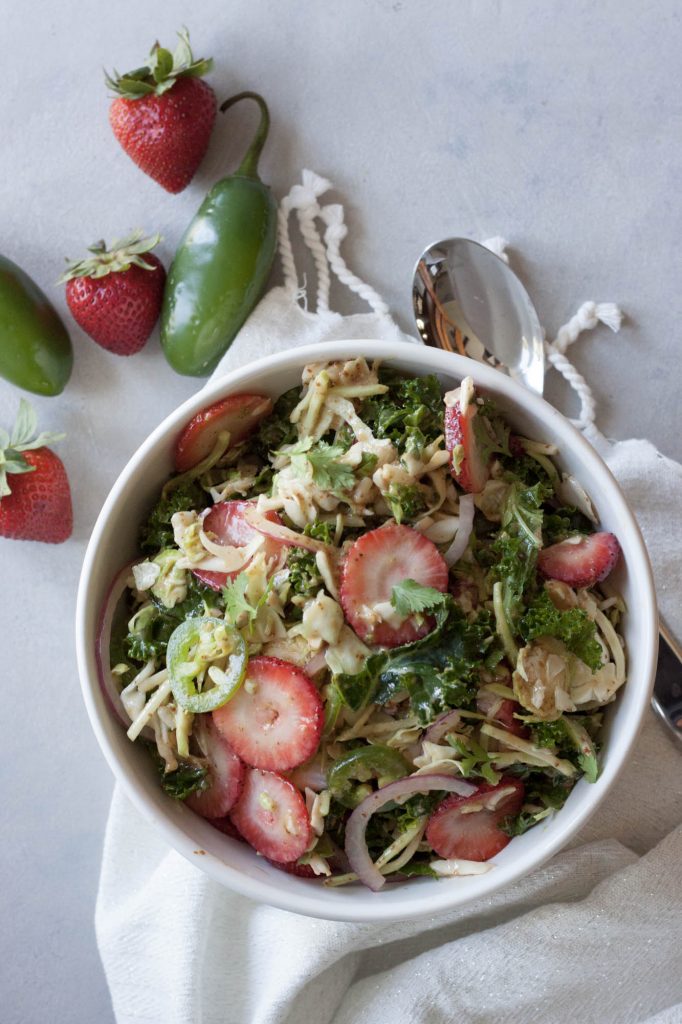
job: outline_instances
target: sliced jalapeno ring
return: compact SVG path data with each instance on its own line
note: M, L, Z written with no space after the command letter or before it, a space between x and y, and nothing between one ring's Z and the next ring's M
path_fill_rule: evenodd
M168 641L167 654L167 663L172 690L176 703L186 711L193 713L208 713L225 704L238 690L245 676L248 658L245 641L239 632L220 618L209 616L185 620L174 631Z
M353 785L357 782L365 783L374 777L380 786L408 775L413 769L404 757L395 749L378 744L356 748L335 761L328 772L328 787L336 799L353 807L355 803L356 790L360 790L363 796L367 796L366 787Z

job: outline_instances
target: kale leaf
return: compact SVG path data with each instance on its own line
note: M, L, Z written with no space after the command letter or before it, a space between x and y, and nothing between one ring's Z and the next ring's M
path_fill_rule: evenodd
M294 593L307 597L314 596L323 584L323 580L318 570L314 553L302 548L293 547L289 550L287 560L288 578L291 589ZM329 544L333 543L335 528L333 523L320 521L305 526L303 533Z
M210 783L207 767L199 763L188 761L180 761L177 768L169 772L165 772L165 763L156 750L151 749L152 756L156 764L161 780L161 786L168 795L177 800L184 800L192 793L207 789Z
M272 411L269 416L262 420L254 440L254 445L261 455L262 461L267 462L269 453L286 445L292 444L298 440L298 434L296 425L291 423L289 418L293 410L300 400L300 387L297 386L285 392L275 401Z
M522 834L535 825L546 815L546 810L558 810L564 805L575 783L575 779L570 780L560 776L554 777L544 769L530 768L525 785L524 806L541 808L540 812L523 808L518 815L506 818L499 826L503 832L512 837ZM520 773L513 769L507 773L517 775Z
M436 610L436 628L425 637L410 644L376 653L368 657L363 670L356 674L341 674L335 677L335 682L346 704L357 711L371 700L384 705L406 691L412 708L422 722L427 723L446 708L468 706L473 703L479 683L479 669L491 653L494 641L489 614L483 613L471 624L449 597L446 603Z
M393 483L385 494L384 498L390 509L393 516L398 524L404 521L412 521L427 508L427 504L423 489L418 484L399 484Z
M538 551L542 543L543 503L547 495L547 489L542 483L527 488L516 481L510 488L502 514L502 528L490 547L494 560L491 569L491 579L502 582L504 612L511 629L515 630L524 608L524 598L536 585L536 567Z
M596 782L599 771L597 756L597 747L588 730L591 725L589 717L567 715L553 722L534 724L532 730L533 740L536 745L545 747L570 760L582 771L589 782Z
M555 607L548 593L545 589L532 601L520 623L520 633L527 642L541 636L552 636L562 641L567 648L594 671L598 670L602 662L602 649L597 637L596 625L582 609L576 608L561 611Z
M139 544L144 553L154 554L162 549L173 546L174 540L171 518L175 512L205 509L209 502L207 494L196 481L190 481L170 490L165 497L163 495L154 507L140 531Z
M573 506L564 506L545 514L543 525L543 535L546 545L551 545L557 543L577 534L588 534L592 532L592 527L586 516Z
M146 614L138 619L138 624L134 630L129 632L126 638L127 655L130 659L144 663L152 658L158 661L164 658L169 638L174 631L185 619L204 616L206 604L214 607L222 605L220 595L202 583L192 574L188 574L187 593L185 600L179 603L173 608L168 608L154 597Z
M375 437L390 440L401 453L408 451L418 454L443 433L443 403L441 386L435 374L412 378L404 378L394 372L387 371L380 374L381 383L388 384L389 390L386 394L365 399L360 407L360 416L371 428Z

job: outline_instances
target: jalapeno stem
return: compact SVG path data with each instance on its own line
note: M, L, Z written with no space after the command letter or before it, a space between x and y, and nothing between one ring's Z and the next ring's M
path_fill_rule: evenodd
M220 110L224 112L242 99L252 99L259 105L261 116L259 124L250 146L235 173L238 176L250 177L259 179L257 168L259 159L267 137L270 125L270 117L268 107L263 97L253 91L244 91L228 99L221 105Z

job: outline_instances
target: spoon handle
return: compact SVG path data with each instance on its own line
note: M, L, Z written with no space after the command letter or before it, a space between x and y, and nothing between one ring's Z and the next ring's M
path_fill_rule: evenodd
M652 700L653 709L668 727L677 741L682 745L682 648L672 635L665 624L661 620L657 671Z

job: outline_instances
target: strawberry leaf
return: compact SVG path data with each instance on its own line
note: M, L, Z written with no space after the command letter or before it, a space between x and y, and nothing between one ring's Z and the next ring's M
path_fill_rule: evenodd
M158 46L153 52L150 62L150 68L154 78L157 83L163 82L168 76L173 68L173 55L166 49Z
M201 77L211 70L213 63L212 59L201 58L195 61L191 48L187 30L183 29L178 35L179 41L173 54L168 50L155 44L148 58L147 64L122 75L115 71L110 75L105 72L105 81L110 90L126 99L135 100L150 94L161 95L171 89L180 76Z
M10 439L9 444L14 448L27 442L34 436L37 429L37 417L35 411L28 401L21 397L19 408ZM3 448L8 446L6 444L2 444Z

